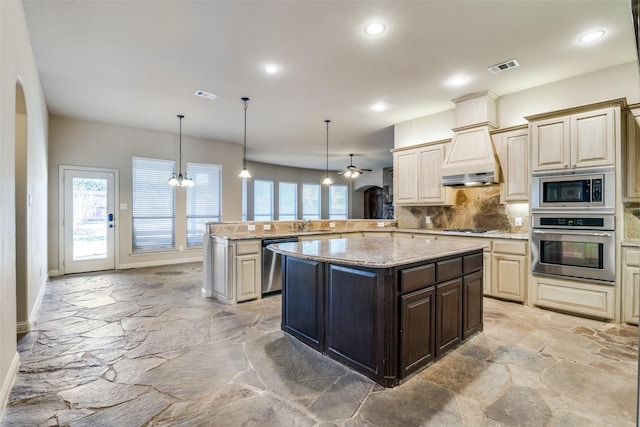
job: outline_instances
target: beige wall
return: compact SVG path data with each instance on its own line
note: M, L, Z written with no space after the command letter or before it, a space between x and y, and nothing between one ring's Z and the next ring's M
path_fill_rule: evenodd
M26 259L23 288L20 293L28 302L27 311L32 322L45 285L47 266L46 260L47 194L47 112L31 48L22 6L19 1L0 1L0 201L0 302L0 413L4 409L19 359L16 349L17 306L16 297L16 191L26 191L32 202L24 210L26 216L25 229L20 235ZM16 138L24 138L24 130L16 133L16 89L18 81L23 89L25 101L27 150L25 159L21 160L22 168L26 164L26 182L16 187L16 159L15 148ZM25 121L19 116L17 122Z
M607 100L626 97L628 104L640 103L640 86L638 82L638 63L635 61L517 92L499 96L496 102L497 118L498 127L504 128L528 123L524 117ZM455 127L455 110L453 109L417 118L396 124L394 128L394 148L408 147L428 142L450 139L453 135L451 129Z
M176 118L176 133L164 133L94 122L83 121L51 116L49 139L49 239L48 258L51 275L59 274L62 270L59 257L61 240L59 219L59 166L63 165L114 169L118 170L119 180L116 221L118 251L117 268L126 268L202 259L202 249L187 249L183 251L169 251L141 254L132 254L131 218L132 195L131 188L132 156L175 160L177 165L179 160L178 123ZM222 165L222 221L241 220L241 180L236 177L241 168L242 149L241 145L184 136L186 123L183 123L182 152L183 171L187 162L209 163ZM176 188L176 246L186 246L186 188ZM126 210L118 209L122 203L128 205Z

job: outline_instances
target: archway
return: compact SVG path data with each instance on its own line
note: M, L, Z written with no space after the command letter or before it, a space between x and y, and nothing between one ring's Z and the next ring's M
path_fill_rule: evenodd
M16 84L15 115L15 204L16 238L15 248L16 270L16 317L18 334L28 332L30 328L29 321L28 298L28 246L27 231L28 218L27 169L27 108L23 88L19 80Z

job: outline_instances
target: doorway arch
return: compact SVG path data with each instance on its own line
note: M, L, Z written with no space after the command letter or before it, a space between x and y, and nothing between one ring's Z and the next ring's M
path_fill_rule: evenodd
M28 271L28 207L29 199L27 191L27 167L28 163L27 158L28 146L27 127L28 119L26 101L22 84L18 79L15 90L15 170L15 216L16 238L15 242L16 298L16 318L18 334L29 332L30 328L29 318Z

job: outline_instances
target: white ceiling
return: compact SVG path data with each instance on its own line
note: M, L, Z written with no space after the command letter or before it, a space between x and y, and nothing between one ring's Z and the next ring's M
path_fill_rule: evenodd
M283 165L325 169L325 119L332 119L329 133L330 169L340 169L348 164L348 153L355 153L354 164L367 169L390 166L394 123L453 108L450 99L487 89L502 95L637 59L629 0L577 1L510 0L506 1L81 1L23 0L30 36L49 111L53 115L111 123L178 134L178 114L184 114L183 134L242 144L243 132L242 96L251 98L247 112L247 159ZM594 28L606 29L606 38L590 45L579 45L576 37ZM382 36L365 36L363 26L374 19L385 23L387 30ZM490 74L486 67L515 58L522 66L497 74ZM450 87L448 78L463 73L471 79L464 87ZM269 75L262 70L265 63L278 63L282 71ZM219 94L214 101L192 95L198 89ZM388 104L388 110L374 113L369 106L378 100Z

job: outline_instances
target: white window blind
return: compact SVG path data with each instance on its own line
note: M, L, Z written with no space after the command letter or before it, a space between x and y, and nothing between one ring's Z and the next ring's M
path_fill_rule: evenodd
M303 200L303 218L314 219L320 219L321 213L321 186L318 184L303 184L303 190L302 194Z
M132 162L132 222L133 251L139 251L165 249L171 249L175 247L175 197L174 188L166 184L174 169L176 162L169 160L133 157Z
M254 221L271 221L273 218L273 192L274 188L273 181L261 180L254 180Z
M343 185L331 185L329 188L329 219L347 219L348 215L348 187Z
M187 187L187 247L202 246L206 222L219 222L221 218L222 166L218 165L187 162L187 172L192 178L195 184L193 187Z
M297 220L297 183L283 182L279 182L279 201L278 220Z

